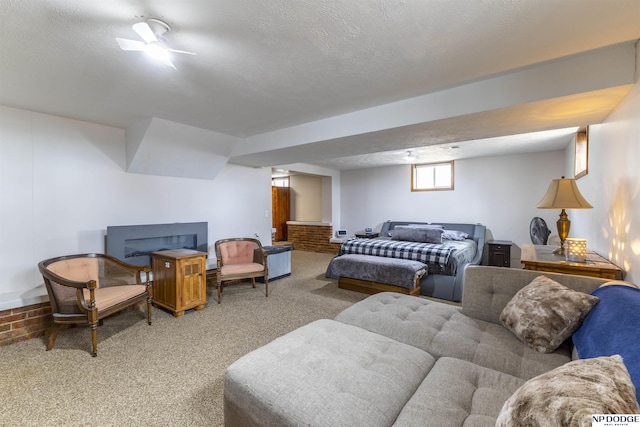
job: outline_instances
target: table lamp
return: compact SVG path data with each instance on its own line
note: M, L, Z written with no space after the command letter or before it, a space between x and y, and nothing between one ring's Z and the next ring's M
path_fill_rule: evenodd
M570 222L566 213L565 209L585 209L593 207L584 198L578 190L575 179L568 179L563 176L561 179L554 179L552 180L546 193L536 207L546 209L561 209L557 225L558 234L560 239L560 247L554 251L554 254L565 255L564 248L565 241L568 236L570 227Z

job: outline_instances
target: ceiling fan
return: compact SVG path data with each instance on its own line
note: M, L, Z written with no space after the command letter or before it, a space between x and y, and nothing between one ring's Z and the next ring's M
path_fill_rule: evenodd
M164 64L176 68L170 60L171 53L178 53L192 55L197 53L180 50L170 48L164 34L168 33L172 29L169 25L163 21L154 18L150 18L145 21L134 24L132 27L143 41L134 40L128 39L116 38L117 43L122 50L129 51L141 51Z

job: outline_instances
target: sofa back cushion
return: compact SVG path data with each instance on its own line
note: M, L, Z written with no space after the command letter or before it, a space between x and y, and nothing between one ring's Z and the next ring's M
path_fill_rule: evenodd
M542 273L538 271L486 266L468 266L464 271L462 306L462 312L471 317L495 323L500 324L500 315L505 307L518 291L532 282L532 281ZM544 272L545 276L571 289L585 293L589 293L609 280L592 277L569 275Z

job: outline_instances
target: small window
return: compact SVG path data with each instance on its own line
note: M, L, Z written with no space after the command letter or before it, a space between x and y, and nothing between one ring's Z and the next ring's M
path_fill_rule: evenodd
M417 191L454 190L454 161L447 162L424 164L411 164L411 191Z
M289 177L280 177L278 178L272 178L272 187L289 187Z

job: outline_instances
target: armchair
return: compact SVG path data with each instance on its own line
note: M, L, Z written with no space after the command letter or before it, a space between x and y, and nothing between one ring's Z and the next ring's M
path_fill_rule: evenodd
M105 318L121 310L146 300L147 304L147 322L151 326L151 306L152 288L149 279L150 266L141 267L128 264L106 254L91 253L58 257L41 261L38 266L48 292L53 314L53 327L49 337L46 350L51 350L61 327L74 324L89 325L91 329L92 345L92 356L97 356L97 325Z
M236 280L250 278L252 283L253 288L255 288L255 277L264 277L265 287L265 296L268 296L268 277L267 254L264 250L259 240L251 238L229 238L219 240L215 242L215 248L217 260L217 283L218 305L221 301L221 295L224 281Z

